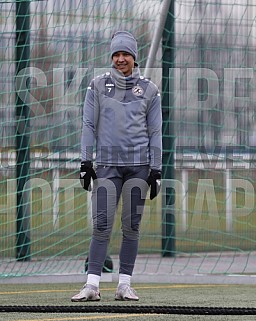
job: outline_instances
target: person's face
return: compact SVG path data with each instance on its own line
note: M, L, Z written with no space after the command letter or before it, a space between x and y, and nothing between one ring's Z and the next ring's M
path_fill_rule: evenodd
M132 70L134 67L134 59L132 55L126 52L120 51L115 53L114 54L112 58L113 63L117 70L118 70L124 74L124 76L128 76L132 74Z

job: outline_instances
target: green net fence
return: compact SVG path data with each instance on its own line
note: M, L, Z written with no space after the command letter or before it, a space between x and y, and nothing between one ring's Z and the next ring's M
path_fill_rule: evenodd
M32 1L0 1L0 149L0 278L20 276L83 273L92 229L90 195L81 188L79 180L81 121L83 101L90 80L108 69L111 63L109 48L111 36L116 30L128 30L137 37L139 49L139 65L145 70L157 26L161 23L161 6L165 1L151 0L115 0L62 0ZM171 6L152 67L152 79L159 87L163 98L168 96L168 105L163 104L163 110L169 109L168 117L164 117L163 129L165 172L161 195L154 201L147 200L141 228L141 236L138 263L135 273L142 275L153 273L157 274L204 273L249 273L256 244L256 233L254 178L256 174L254 162L256 141L255 112L255 86L254 73L256 36L255 27L256 5L252 0L172 0ZM109 249L116 272L121 233L119 207ZM170 189L175 192L171 216L165 222L164 207L165 192ZM163 230L168 231L171 255L166 259L163 254ZM238 254L245 256L242 264L235 264ZM172 183L168 178L169 169L174 173ZM166 77L170 80L166 87ZM205 261L211 255L211 261Z

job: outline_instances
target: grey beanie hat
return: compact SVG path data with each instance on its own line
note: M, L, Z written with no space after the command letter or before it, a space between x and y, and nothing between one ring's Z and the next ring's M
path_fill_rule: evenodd
M137 48L137 42L133 35L130 33L126 31L117 31L113 36L111 42L110 48L111 54L111 59L113 56L113 54L119 51L122 51L127 52L133 56L136 61L138 53Z

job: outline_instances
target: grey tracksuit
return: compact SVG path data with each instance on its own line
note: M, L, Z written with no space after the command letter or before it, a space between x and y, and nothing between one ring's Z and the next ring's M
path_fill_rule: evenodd
M82 160L93 160L93 147L95 141L96 149L97 179L94 184L92 196L93 234L89 253L88 272L99 276L107 253L107 249L114 221L116 207L121 194L123 198L122 223L123 238L120 251L120 268L119 272L131 275L133 270L138 249L139 227L148 186L146 182L150 169L161 170L162 141L161 132L162 119L160 94L156 86L150 81L141 76L138 66L135 68L131 77L127 78L122 77L121 73L112 67L111 72L98 77L93 80L88 88L83 109L83 123L81 144Z
M92 160L93 156L94 137L96 140L96 165L120 166L149 165L152 169L161 169L162 140L161 135L161 127L162 121L160 95L156 86L150 81L140 76L139 68L137 67L134 71L131 79L127 80L121 76L120 72L113 68L112 71L94 79L88 88L83 111L83 122L81 146L82 152L82 160Z

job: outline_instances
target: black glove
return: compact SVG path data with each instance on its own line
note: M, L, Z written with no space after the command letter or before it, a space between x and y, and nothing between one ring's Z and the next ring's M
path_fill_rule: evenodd
M150 199L153 200L158 194L160 190L161 186L161 171L159 170L151 169L149 176L147 180L147 182L150 188Z
M80 174L80 182L83 188L88 191L92 189L90 187L91 179L93 179L93 180L97 178L96 174L93 168L92 162L90 161L83 161L82 163L81 161Z

